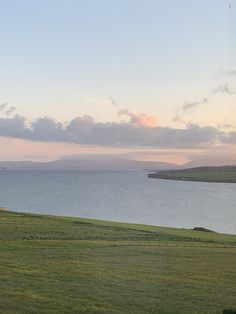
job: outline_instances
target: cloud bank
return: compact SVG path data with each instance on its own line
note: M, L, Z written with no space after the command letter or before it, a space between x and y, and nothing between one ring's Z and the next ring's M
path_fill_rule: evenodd
M129 117L129 122L96 122L93 117L87 115L74 118L66 124L61 123L50 117L43 117L29 123L25 117L18 115L11 117L0 117L0 136L23 139L42 142L56 142L73 143L83 145L93 145L113 147L155 147L188 148L211 147L220 144L236 144L236 132L233 131L227 132L211 126L200 126L189 122L183 129L159 126L157 117L142 113L137 115L126 110L121 110L118 115L125 115Z

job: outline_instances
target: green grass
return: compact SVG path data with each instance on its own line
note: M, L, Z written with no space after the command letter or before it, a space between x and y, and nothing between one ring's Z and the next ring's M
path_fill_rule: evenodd
M167 179L187 181L195 181L212 182L235 183L236 183L236 166L226 166L224 167L204 167L187 169L177 170L173 170L159 171L155 173L150 173L148 176L151 178Z
M38 313L138 313L171 313L175 314L204 313L222 313L224 309L236 309L236 236L181 229L109 222L85 219L62 217L55 217L5 212L0 212L0 313Z

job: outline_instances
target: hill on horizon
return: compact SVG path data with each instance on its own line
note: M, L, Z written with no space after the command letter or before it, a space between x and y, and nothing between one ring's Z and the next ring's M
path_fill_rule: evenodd
M165 179L171 180L190 181L212 182L231 183L236 183L236 165L229 165L225 166L210 167L208 166L202 167L198 167L181 169L169 170L160 170L153 173L149 173L148 178Z
M173 163L154 161L146 161L118 159L98 160L100 159L82 159L78 158L76 159L60 159L53 161L45 162L23 161L0 161L0 169L4 170L5 169L62 169L95 170L151 170L155 171L164 170L178 170L204 168L234 167L235 165L208 165L210 164L194 166L197 163L188 162L182 165L178 165Z
M154 170L175 169L180 167L176 164L161 162L149 161L127 160L121 160L117 159L111 160L97 160L75 159L62 159L48 162L19 161L4 161L0 162L0 168L5 169L67 169L104 170L149 170L156 169Z

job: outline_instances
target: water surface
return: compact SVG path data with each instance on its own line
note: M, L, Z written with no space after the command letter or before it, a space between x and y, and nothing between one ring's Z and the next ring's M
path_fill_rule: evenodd
M222 183L189 182L154 179L148 179L144 172L134 171L91 171L53 170L5 170L0 172L0 205L15 211L93 218L118 221L177 227L192 228L196 226L201 226L221 232L236 234L236 184Z

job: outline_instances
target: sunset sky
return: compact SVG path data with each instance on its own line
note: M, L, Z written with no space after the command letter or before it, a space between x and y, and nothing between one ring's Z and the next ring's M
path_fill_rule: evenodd
M98 158L121 158L145 160L156 160L179 163L184 163L190 160L211 160L216 164L236 163L236 0L218 0L118 0L12 0L6 1L0 0L0 160L33 160L46 161L73 155Z

